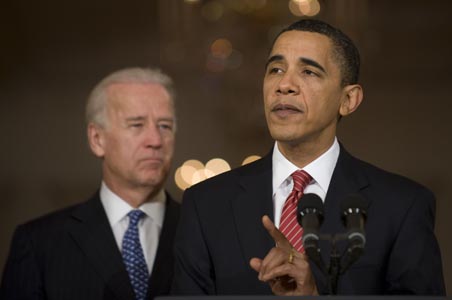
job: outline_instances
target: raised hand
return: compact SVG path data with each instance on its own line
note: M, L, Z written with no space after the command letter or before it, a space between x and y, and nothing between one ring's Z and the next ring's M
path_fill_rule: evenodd
M307 256L303 253L299 253L294 249L286 238L275 226L268 216L264 215L262 219L263 226L265 227L275 242L275 247L270 250L264 259L254 258L250 259L250 265L258 274L259 280L269 283L273 293L276 295L318 295L316 284L310 268Z

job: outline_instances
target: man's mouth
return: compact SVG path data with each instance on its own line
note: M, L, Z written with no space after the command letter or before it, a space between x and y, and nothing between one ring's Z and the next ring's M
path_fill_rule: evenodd
M293 114L303 113L303 111L297 107L293 105L289 104L277 104L277 105L273 107L272 112L276 113L279 116L283 117L288 115Z
M145 163L150 163L159 164L163 162L163 159L159 158L149 157L148 158L144 158L140 159L140 162Z

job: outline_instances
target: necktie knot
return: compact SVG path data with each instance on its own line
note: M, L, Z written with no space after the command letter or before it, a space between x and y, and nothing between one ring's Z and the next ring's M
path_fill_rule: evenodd
M311 182L312 178L306 171L302 170L298 170L294 172L291 175L293 179L293 190L299 192L303 192L307 185Z
M138 209L134 209L136 210L133 210L128 213L129 221L129 227L132 226L136 227L140 219L144 216L144 212Z

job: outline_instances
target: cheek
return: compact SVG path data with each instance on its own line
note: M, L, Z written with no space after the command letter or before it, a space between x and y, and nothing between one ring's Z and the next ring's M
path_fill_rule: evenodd
M140 143L139 139L135 138L129 138L123 136L113 140L109 143L109 147L110 155L119 161L124 161L123 163L127 164L132 162L136 156L137 152L138 152L140 147Z
M164 151L166 155L167 156L171 158L173 154L175 141L174 136L170 137L168 137L164 139Z
M310 109L317 117L321 118L326 117L328 118L334 115L334 116L338 114L340 106L340 95L320 89L318 90L309 90L310 95L306 98L310 99Z
M264 80L263 85L263 91L264 99L269 96L270 96L272 91L273 91L273 85L274 85L271 80Z

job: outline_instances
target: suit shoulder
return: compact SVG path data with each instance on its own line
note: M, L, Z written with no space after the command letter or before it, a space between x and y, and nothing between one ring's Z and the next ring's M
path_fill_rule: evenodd
M223 201L227 201L235 197L242 189L243 180L244 181L266 174L271 178L271 157L269 161L267 156L263 158L248 164L220 174L205 180L189 188L184 192L183 203L188 199L192 199L197 202L207 201L208 202L218 204ZM217 201L209 201L214 195Z
M391 190L409 191L422 194L429 197L434 197L432 191L425 186L420 183L413 180L407 177L384 169L376 166L372 164L356 158L356 162L365 173L369 180L374 183L378 183L385 186L390 187L395 187Z
M71 205L48 213L17 226L16 233L14 234L26 234L32 237L37 237L45 239L47 238L60 236L59 235L66 230L66 223L74 216L77 211L92 211L98 200L100 205L99 193L97 191L91 198L86 201Z
M212 177L192 186L187 190L197 190L195 191L209 190L229 187L238 184L241 179L242 178L251 176L255 176L260 173L267 172L271 172L271 159L269 163L267 156L251 163L235 168L231 170Z
M19 261L30 255L36 255L36 257L45 257L47 252L55 247L56 244L64 239L67 221L70 216L72 211L82 204L78 204L55 211L31 220L17 226L12 236L10 248L10 260L15 261Z
M28 221L22 224L18 225L16 230L16 234L22 233L26 233L40 238L44 238L47 236L53 236L59 232L63 231L65 227L64 225L71 216L74 211L80 207L86 205L86 202L83 202L66 207L53 211Z

